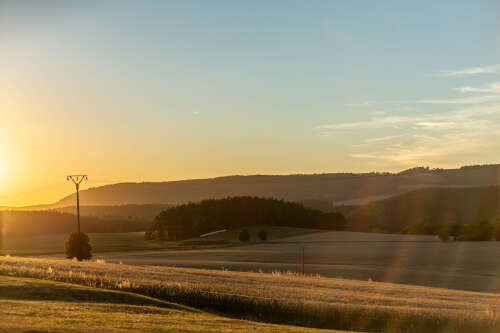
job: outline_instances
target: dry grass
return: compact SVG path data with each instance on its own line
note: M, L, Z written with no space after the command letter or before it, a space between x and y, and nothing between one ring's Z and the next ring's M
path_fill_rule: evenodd
M220 332L243 331L274 332L315 332L316 330L296 327L276 325L225 318L215 315L142 296L119 291L112 291L57 282L37 280L33 279L4 277L0 277L0 331L61 332L74 331L97 332Z
M146 266L142 267L105 263L88 262L80 263L67 260L52 260L6 257L1 257L0 262L0 274L5 275L31 277L74 283L94 287L122 290L225 314L277 323L283 323L323 328L366 331L421 332L500 332L500 294L458 291L442 289L316 277L303 277L296 274L266 274L165 267Z

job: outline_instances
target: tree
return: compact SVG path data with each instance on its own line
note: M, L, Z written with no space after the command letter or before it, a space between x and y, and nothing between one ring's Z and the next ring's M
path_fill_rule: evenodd
M268 236L267 232L264 230L262 230L258 232L258 236L261 240L266 241L268 237Z
M462 231L462 225L461 225L457 223L446 223L441 226L437 234L439 238L443 241L448 241L452 236L454 241L456 241L459 236L461 235Z
M87 260L92 258L92 247L88 235L82 232L74 232L76 233L71 233L65 245L65 251L66 257L71 259L75 258L80 261Z
M310 226L320 229L333 230L347 230L347 221L343 214L336 212L330 212L328 213L324 213L317 217L315 225Z
M494 234L495 240L500 241L500 222L499 220L496 224Z
M450 236L452 236L454 241L455 241L461 236L463 229L461 224L457 223L453 223L450 227Z
M470 224L464 226L463 239L469 241L486 241L491 239L493 235L493 226L488 220L484 220L478 223Z
M439 237L441 241L446 242L449 240L450 233L448 229L444 227L439 231L438 236Z
M254 225L288 226L302 228L323 228L333 230L345 228L346 222L345 217L339 213L333 213L325 214L318 210L307 208L300 204L281 200L245 196L220 199L203 200L197 203L190 203L169 208L161 213L156 217L153 229L160 233L161 228L164 228L168 240L180 240L223 229L231 230L248 227Z
M248 230L247 229L243 229L239 234L239 240L243 242L246 242L250 240L250 234Z

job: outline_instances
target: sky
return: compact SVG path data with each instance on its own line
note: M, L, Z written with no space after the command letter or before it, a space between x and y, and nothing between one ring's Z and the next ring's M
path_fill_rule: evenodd
M388 171L398 171L417 166L453 168L463 165L500 163L500 5L493 1L216 1L20 1L0 0L0 205L18 206L53 202L74 191L74 185L66 181L66 174L89 174L85 188L126 181L161 181L234 175Z

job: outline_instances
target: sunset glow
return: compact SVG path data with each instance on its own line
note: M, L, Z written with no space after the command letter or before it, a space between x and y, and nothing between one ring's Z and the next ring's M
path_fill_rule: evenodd
M426 6L419 4L350 4L325 1L312 6L298 2L289 6L265 2L183 2L153 1L145 5L132 1L71 4L64 2L41 4L10 1L0 3L0 110L2 118L0 145L6 152L2 157L3 170L8 163L9 178L0 191L0 205L24 205L54 202L73 191L64 181L66 174L85 172L91 176L88 187L123 181L162 181L231 175L390 171L399 171L419 165L447 168L480 163L497 163L500 149L500 77L497 5L492 1ZM440 26L439 36L431 28Z

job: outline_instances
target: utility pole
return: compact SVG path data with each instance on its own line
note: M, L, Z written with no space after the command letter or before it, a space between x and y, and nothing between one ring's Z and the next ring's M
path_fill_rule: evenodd
M70 175L68 176L67 177L67 181L71 181L70 180L76 185L77 203L77 213L78 229L78 233L80 233L80 216L79 197L79 189L80 183L84 180L88 180L88 176L86 175Z
M306 274L305 273L304 255L305 250L305 246L302 246L302 275Z

